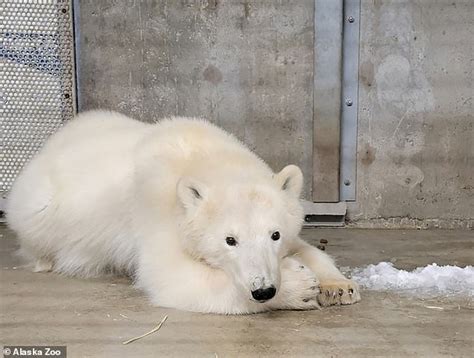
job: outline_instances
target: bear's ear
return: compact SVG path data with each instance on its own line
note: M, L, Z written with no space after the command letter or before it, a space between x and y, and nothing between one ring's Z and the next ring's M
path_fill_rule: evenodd
M194 179L185 177L180 179L177 184L177 195L179 200L183 206L187 209L196 208L206 198L208 190L206 186Z
M303 175L299 167L293 165L289 165L284 168L277 174L274 175L274 179L279 186L282 190L286 191L292 195L299 198L302 189L303 183Z

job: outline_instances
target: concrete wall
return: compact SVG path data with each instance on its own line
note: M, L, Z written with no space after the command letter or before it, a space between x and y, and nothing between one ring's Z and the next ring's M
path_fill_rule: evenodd
M305 194L309 198L312 176L313 22L314 4L312 0L299 1L296 7L294 1L252 0L244 1L224 0L151 0L145 1L81 0L79 11L80 27L79 48L80 110L102 107L118 110L141 120L150 121L167 116L176 115L205 117L235 134L266 160L274 170L280 170L285 164L294 163L301 167L306 177Z
M306 179L306 198L310 194L312 170L313 62L313 0L248 0L102 1L80 0L80 22L79 55L80 109L108 107L147 121L170 115L189 115L206 117L234 133L258 153L276 170L290 162L302 166ZM474 226L474 121L472 115L473 71L473 27L474 0L362 0L361 27L357 201L349 205L349 218L361 226Z
M387 225L474 226L474 150L473 87L474 0L363 0L361 18L359 137L358 142L358 190L357 203L350 205L349 217L363 225Z

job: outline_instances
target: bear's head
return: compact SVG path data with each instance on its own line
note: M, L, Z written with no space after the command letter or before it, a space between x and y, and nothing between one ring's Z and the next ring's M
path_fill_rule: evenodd
M196 259L205 262L212 267L221 269L226 272L250 299L261 302L271 299L278 291L280 284L280 260L287 254L292 241L298 236L303 220L303 212L299 198L303 183L302 171L296 166L290 165L271 177L252 180L244 175L237 175L219 179L219 185L208 185L192 178L182 178L177 184L177 196L184 210L184 217L181 230L184 249Z

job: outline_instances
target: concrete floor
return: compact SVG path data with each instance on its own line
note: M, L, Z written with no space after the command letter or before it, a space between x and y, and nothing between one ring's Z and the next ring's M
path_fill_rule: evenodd
M88 280L66 278L53 274L35 274L22 269L13 255L16 245L14 238L4 227L0 227L0 300L0 345L68 345L68 357L230 357L234 356L249 357L300 356L323 357L474 357L474 306L472 298L445 298L424 300L393 293L363 291L362 302L353 306L337 307L308 312L284 311L245 316L223 316L198 314L151 307L143 295L131 287L125 278L107 278ZM327 251L337 258L340 265L354 267L382 261L393 261L397 267L408 269L431 263L466 265L474 263L474 231L404 231L340 229L314 229L303 231L304 238L316 245L322 237L328 240ZM159 332L124 347L120 342L146 332L155 326L166 313L170 317ZM443 309L433 309L426 306L437 306Z

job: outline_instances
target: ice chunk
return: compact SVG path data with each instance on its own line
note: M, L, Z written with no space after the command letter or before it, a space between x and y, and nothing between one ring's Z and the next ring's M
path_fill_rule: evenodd
M364 268L351 269L351 276L361 287L372 290L404 291L422 295L432 296L449 294L474 296L474 266L467 266L463 268L456 266L439 266L435 263L424 267L419 267L412 271L400 270L394 267L392 263L385 262L381 262L375 265L371 264Z

